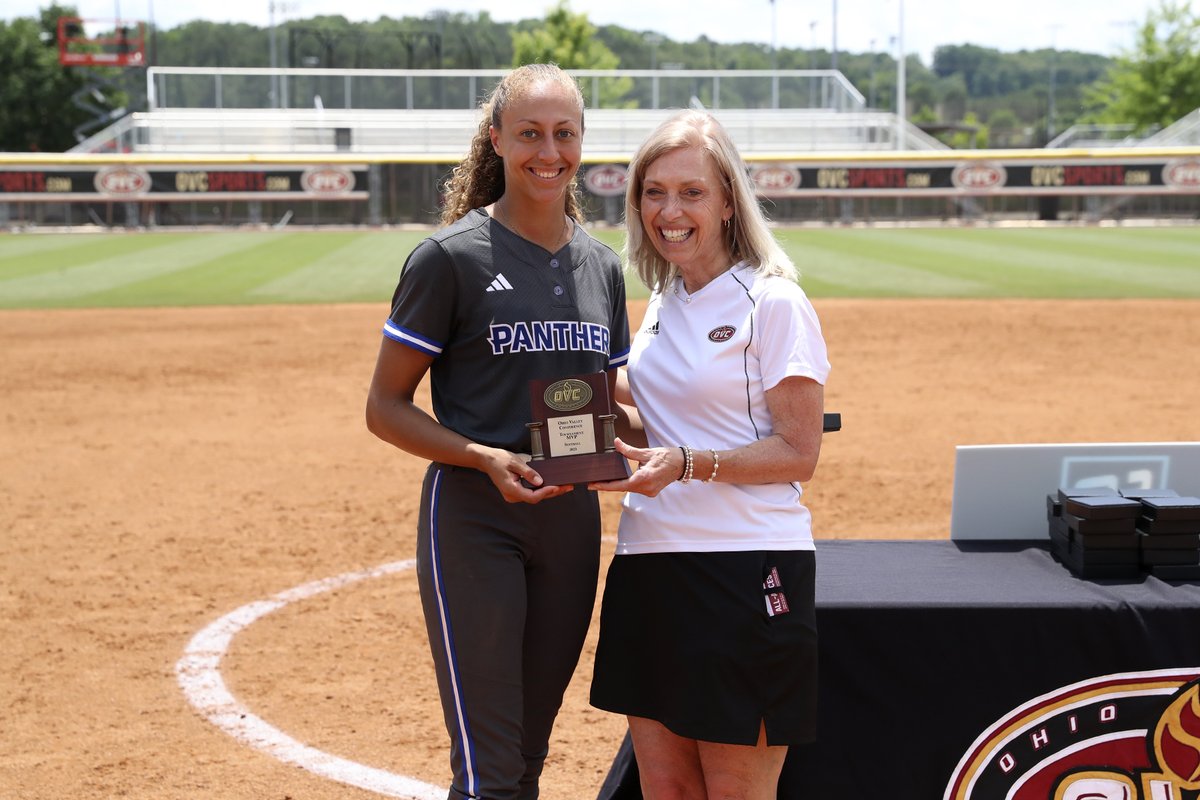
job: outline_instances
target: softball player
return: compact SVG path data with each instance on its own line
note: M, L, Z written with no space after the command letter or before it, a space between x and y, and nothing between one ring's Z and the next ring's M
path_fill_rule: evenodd
M615 387L616 368L625 363L630 342L620 259L583 230L573 188L583 130L583 99L575 82L555 67L534 64L511 72L494 91L469 155L450 180L444 228L421 243L406 260L395 294L367 404L368 426L379 438L431 461L422 487L417 553L421 597L451 746L452 798L535 799L552 725L580 652L593 607L599 560L599 508L595 493L543 485L528 461L531 380L605 371ZM428 371L436 420L413 405L414 390Z

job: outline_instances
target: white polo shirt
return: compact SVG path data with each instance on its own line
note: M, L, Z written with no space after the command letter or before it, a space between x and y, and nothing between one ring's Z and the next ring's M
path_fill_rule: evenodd
M679 277L665 292L651 296L643 323L632 345L628 366L631 389L651 447L675 447L686 444L697 450L736 448L770 436L774 430L764 394L788 376L804 376L824 385L830 368L817 316L801 287L784 278L759 276L742 262L688 296ZM813 549L810 514L801 502L801 486L796 483L757 484L704 483L698 473L688 484L674 482L653 498L631 493L624 498L616 554Z

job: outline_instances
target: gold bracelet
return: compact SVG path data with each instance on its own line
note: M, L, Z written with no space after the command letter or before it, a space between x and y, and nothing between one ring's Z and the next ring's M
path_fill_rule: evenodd
M719 457L717 452L713 448L708 451L711 453L713 460L713 465L711 473L708 478L703 480L703 482L713 482L717 477L719 466Z

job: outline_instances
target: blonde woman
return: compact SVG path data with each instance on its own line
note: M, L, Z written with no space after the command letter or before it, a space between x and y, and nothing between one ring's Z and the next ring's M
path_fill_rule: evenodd
M640 448L618 440L618 450L639 466L628 480L594 485L601 490L626 491L616 553L607 576L591 700L598 707L627 715L646 800L773 800L788 746L813 739L816 715L815 559L810 514L801 501L801 483L813 477L821 445L824 383L830 370L825 345L814 309L795 281L796 271L766 225L744 165L725 129L709 114L691 111L675 115L651 135L632 160L626 202L629 262L653 293L618 388L618 400L635 406L645 438Z

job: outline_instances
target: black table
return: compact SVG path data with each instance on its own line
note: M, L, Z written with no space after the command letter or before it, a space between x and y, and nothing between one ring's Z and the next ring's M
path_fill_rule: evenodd
M1107 769L1123 765L1132 787L1148 773L1163 772L1165 781L1200 762L1200 748L1172 750L1165 769L1146 742L1162 722L1168 705L1179 708L1181 693L1200 691L1191 681L1200 679L1200 585L1167 583L1146 575L1130 580L1087 581L1075 578L1039 542L861 541L818 541L817 609L821 651L819 742L790 750L778 793L785 800L838 800L879 797L895 800L979 800L1004 797L1017 786L1016 798L1053 796L1053 784L1082 763ZM600 794L600 800L640 800L636 763L626 739Z

